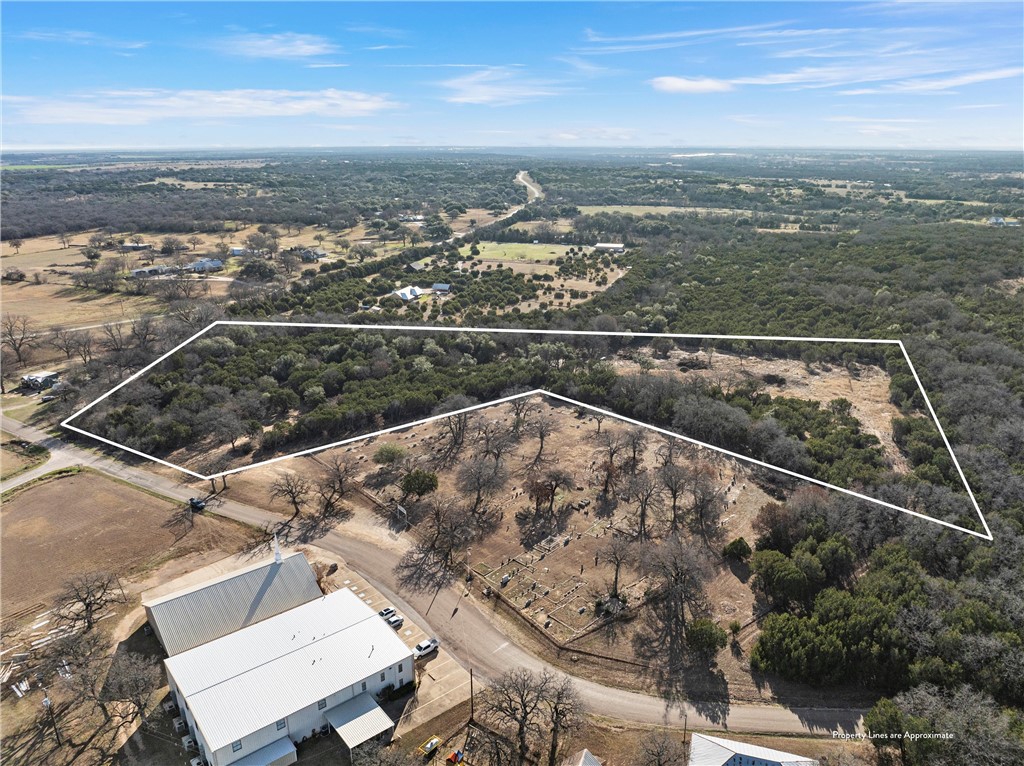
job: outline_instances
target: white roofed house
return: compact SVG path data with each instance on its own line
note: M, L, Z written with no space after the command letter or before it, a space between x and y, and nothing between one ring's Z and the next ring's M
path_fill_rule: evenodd
M761 746L695 733L691 737L689 766L819 766L819 761Z
M594 249L600 251L606 251L618 253L624 252L625 248L624 243L607 243L599 242L594 245Z
M374 699L387 686L400 687L414 679L413 652L374 610L348 589L337 591L165 660L169 685L203 757L212 765L274 766L296 762L295 746L317 732L333 728L349 750L373 738L391 738L395 725Z
M413 286L407 286L394 291L392 294L395 295L404 301L412 300L419 297L424 294L424 291L420 288Z

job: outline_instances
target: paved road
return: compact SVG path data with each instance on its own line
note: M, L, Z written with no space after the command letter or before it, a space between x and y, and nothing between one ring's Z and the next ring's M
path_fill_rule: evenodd
M542 189L537 183L530 178L527 171L521 170L516 174L515 182L519 183L527 187L528 195L528 200L531 202L544 196Z
M460 663L485 680L495 678L508 668L520 666L536 671L555 668L514 644L488 616L473 594L466 596L461 583L433 592L402 592L393 569L408 542L384 526L344 524L315 543L343 558L401 610L439 638ZM669 709L661 698L604 686L577 676L575 681L591 712L611 718L656 724L682 725L685 714L691 727L754 732L791 733L826 733L835 729L850 731L859 730L864 711L826 708L786 708L779 706L733 704L723 707L691 703ZM68 465L81 464L182 502L200 492L201 483L186 485L66 443L4 416L2 429L28 440L42 442L52 451L48 464L17 478L10 486L18 485L24 477ZM258 526L281 521L280 516L259 508L229 500L215 503L214 512L233 519Z

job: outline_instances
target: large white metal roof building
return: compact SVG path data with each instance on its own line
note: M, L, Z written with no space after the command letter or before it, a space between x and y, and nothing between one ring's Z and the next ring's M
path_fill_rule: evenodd
M304 555L297 552L281 558L260 562L195 586L143 601L149 621L168 656L174 656L274 616L322 596L316 577Z
M695 733L691 737L689 766L819 766L819 762L812 759L756 745Z
M348 589L324 596L167 659L165 663L178 693L183 696L209 750L215 751L311 705L317 705L338 692L352 687L401 662L412 668L411 651L389 625ZM353 710L354 718L371 711Z

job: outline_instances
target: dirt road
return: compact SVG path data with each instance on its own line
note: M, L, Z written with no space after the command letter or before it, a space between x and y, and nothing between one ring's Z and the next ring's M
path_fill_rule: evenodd
M515 182L523 185L527 188L528 196L528 202L532 202L538 199L543 198L544 194L541 188L529 175L527 171L521 170L516 174Z
M383 526L364 525L351 530L343 524L316 541L316 545L342 557L403 612L438 638L457 660L485 680L495 678L509 668L524 667L536 671L556 669L513 643L477 604L477 595L466 595L461 583L432 592L402 592L393 569L408 545L407 539ZM808 708L692 702L670 706L660 698L605 686L577 677L573 677L589 710L602 716L645 723L681 725L685 717L690 727L751 732L821 734L834 730L849 732L861 730L863 709ZM203 491L205 483L183 484L66 443L4 416L1 428L25 440L45 443L52 456L46 465L24 475L39 475L60 466L81 464L181 502ZM259 508L229 500L216 503L213 510L220 515L257 526L279 522L282 517ZM22 484L20 475L11 485Z

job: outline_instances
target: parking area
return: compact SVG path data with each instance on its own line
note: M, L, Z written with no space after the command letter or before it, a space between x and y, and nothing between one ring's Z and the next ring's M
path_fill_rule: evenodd
M419 684L412 699L405 699L384 706L388 713L398 720L395 736L399 737L469 698L469 674L446 650L443 644L438 650L416 661ZM351 591L377 612L394 605L362 576L344 566L340 566L337 572L331 576L330 583L335 589L346 588ZM396 632L410 648L432 636L398 609L405 619L404 623Z

